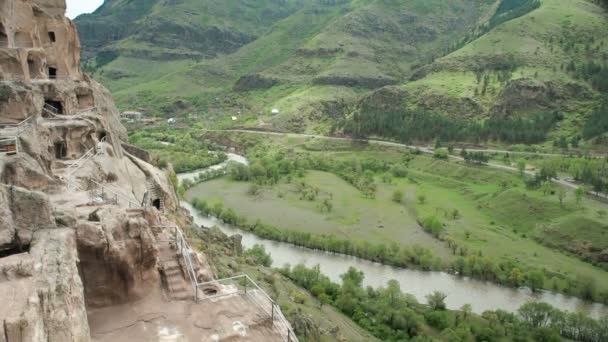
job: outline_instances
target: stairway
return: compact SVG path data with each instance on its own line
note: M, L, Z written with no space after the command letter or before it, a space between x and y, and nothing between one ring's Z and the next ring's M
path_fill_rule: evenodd
M148 197L153 206L158 207L156 208L160 211L164 211L164 198L163 194L158 188L155 183L153 179L147 178L146 181L146 188L148 189L149 195ZM156 204L155 201L159 201Z
M172 300L182 300L193 299L194 295L191 283L187 275L185 275L180 264L175 246L173 242L169 240L159 242L159 251L160 261L166 283L169 296Z

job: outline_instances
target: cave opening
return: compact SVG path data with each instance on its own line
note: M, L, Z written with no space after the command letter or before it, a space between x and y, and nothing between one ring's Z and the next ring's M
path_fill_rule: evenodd
M98 135L98 141L103 141L101 140L107 139L107 132L104 130L100 130L102 131L99 131L97 135Z
M56 42L56 37L55 32L51 31L49 31L48 34L50 42Z
M30 80L31 79L35 79L37 75L36 64L36 63L33 59L29 58L27 60L28 67Z
M214 296L218 294L218 290L215 288L208 287L203 289L203 293L207 296Z
M65 142L55 142L54 144L55 158L61 160L61 159L65 159L67 156L67 147Z
M64 114L63 102L59 101L58 101L50 99L45 99L44 107L48 110L52 112L54 114Z
M57 68L55 67L48 67L48 75L50 79L56 79L57 77Z
M159 198L157 198L152 201L152 205L157 209L160 210L161 208L161 202Z
M0 24L0 48L7 48L8 46L8 37L5 30L4 26L1 22Z
M12 255L24 253L29 252L30 248L29 244L20 245L22 244L13 244L15 245L10 245L9 247L2 249L0 249L0 258L4 258Z

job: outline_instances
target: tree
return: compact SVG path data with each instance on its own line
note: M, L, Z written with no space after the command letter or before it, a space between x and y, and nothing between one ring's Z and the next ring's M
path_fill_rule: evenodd
M446 308L445 300L447 297L447 295L443 293L438 291L434 291L434 292L426 296L427 301L432 310L445 310Z
M471 304L464 304L461 308L462 315L465 322L472 313L472 308Z
M260 194L260 186L256 183L254 183L250 185L247 191L247 194L251 196L256 196Z
M517 268L516 267L512 269L512 270L509 277L509 280L512 285L512 286L517 287L522 283L524 277L522 272Z
M460 213L458 209L453 209L451 213L451 215L453 219L453 220L457 220L460 216Z
M521 176L523 177L525 174L526 165L526 161L522 159L517 162L517 166Z
M552 189L552 185L550 181L546 181L542 184L541 189L542 191L545 196L550 193L551 193Z
M558 191L558 197L560 204L561 207L563 207L563 202L566 196L566 192L564 188L562 187L560 187Z
M402 193L404 192L399 189L397 189L393 192L392 199L395 203L402 203L404 194Z
M328 213L332 211L333 209L333 205L330 199L326 198L321 202L320 208L321 212L326 212Z
M255 244L253 247L245 251L243 255L246 257L252 258L255 262L264 266L269 267L271 266L273 261L269 253L267 253L265 247L259 244Z
M578 204L579 206L585 193L585 189L583 186L579 186L576 190L575 193L577 206Z
M426 195L423 193L419 193L417 197L418 203L422 205L425 204L426 200Z
M526 282L527 284L533 292L535 292L539 289L541 289L544 285L544 274L541 270L535 270L530 272L526 275Z
M528 302L520 307L518 312L524 323L531 327L536 328L545 327L551 322L551 318L555 310L552 306L546 303L542 302Z

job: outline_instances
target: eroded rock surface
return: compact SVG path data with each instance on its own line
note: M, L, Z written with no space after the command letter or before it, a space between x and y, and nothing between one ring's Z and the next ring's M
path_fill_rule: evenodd
M82 73L80 66L80 45L75 25L63 15L66 9L65 0L13 0L0 2L0 342L90 341L87 309L125 303L143 298L154 289L161 289L158 260L158 237L164 226L172 225L168 217L179 217L178 202L166 171L160 170L123 149L128 134L118 120L118 112L108 91Z

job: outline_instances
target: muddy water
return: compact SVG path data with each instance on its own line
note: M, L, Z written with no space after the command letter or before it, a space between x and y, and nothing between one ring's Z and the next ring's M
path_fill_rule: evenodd
M492 310L501 309L512 312L517 310L521 305L531 300L537 300L546 302L562 310L585 312L596 318L608 314L608 307L601 304L586 302L576 298L548 292L533 293L527 289L514 289L501 286L491 283L452 275L442 272L428 272L392 267L348 256L307 249L284 243L263 239L252 234L226 224L212 217L202 216L195 211L188 202L182 202L182 206L189 210L193 216L196 225L207 227L217 226L228 235L239 234L243 236L243 248L249 248L256 244L262 244L272 256L274 267L282 267L287 263L294 265L301 263L309 267L320 265L321 272L336 282L340 282L339 275L345 273L349 267L355 267L365 273L364 286L380 287L385 285L389 280L394 279L400 283L402 291L412 294L421 302L425 302L425 296L434 291L441 291L448 295L445 302L450 309L457 309L466 304L471 304L474 312L481 313L486 310ZM177 175L180 180L187 178L195 177L200 171ZM243 157L235 155L229 155L229 160L240 162L248 162Z

